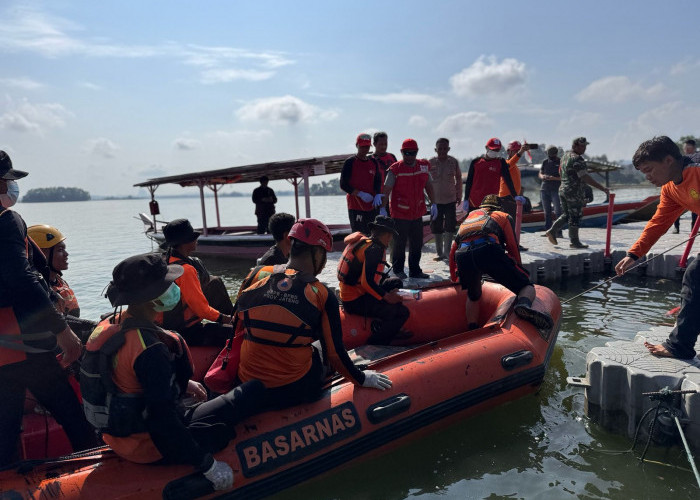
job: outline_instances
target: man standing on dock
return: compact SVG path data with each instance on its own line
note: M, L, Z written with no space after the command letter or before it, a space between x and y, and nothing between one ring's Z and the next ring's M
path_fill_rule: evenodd
M393 270L395 275L403 280L407 277L404 271L406 242L409 246L409 255L408 260L410 277L424 279L430 277L420 269L420 261L423 242L423 228L422 217L426 210L424 191L432 203L434 199L434 194L432 186L429 181L429 169L430 163L424 159L417 160L418 146L414 139L409 138L403 141L401 152L403 159L390 167L385 180L383 205L380 211L381 215L386 215L385 207L390 197L391 216L395 221L398 234L394 241L394 246L391 253Z
M272 189L268 187L269 178L266 176L262 176L259 180L261 185L254 190L252 194L252 202L256 205L255 214L256 214L258 223L257 228L257 234L264 234L269 231L268 225L270 217L275 214L275 205L277 201L276 195Z
M431 230L435 238L437 256L434 260L442 260L447 259L451 243L454 238L456 227L456 206L461 203L462 176L457 159L449 155L449 139L441 138L436 141L436 156L430 159L430 179L435 195L434 203L431 209Z
M683 157L676 143L665 135L643 142L634 154L633 161L634 166L645 175L647 180L656 186L661 187L660 201L654 215L646 225L640 237L629 250L626 257L615 266L616 274L621 275L633 266L640 257L644 256L673 223L686 209L700 214L700 165L691 163ZM645 346L652 354L657 356L690 359L696 356L694 348L700 329L700 253L688 266L683 276L681 292L681 307L674 327L667 340L660 344L645 342Z
M381 203L381 189L383 177L379 163L375 158L368 155L372 140L369 134L362 133L357 136L356 142L357 154L346 160L341 171L340 184L341 189L347 193L346 197L351 228L353 232L360 231L368 236L370 230L368 224L373 221L377 213L377 208Z
M585 137L579 137L573 140L571 150L565 153L561 161L560 175L562 184L559 191L562 208L562 214L545 234L552 244L557 244L556 235L568 221L569 231L570 247L578 249L589 248L579 240L579 227L585 204L584 184L587 184L609 194L609 189L601 185L588 174L586 162L583 156L589 143Z

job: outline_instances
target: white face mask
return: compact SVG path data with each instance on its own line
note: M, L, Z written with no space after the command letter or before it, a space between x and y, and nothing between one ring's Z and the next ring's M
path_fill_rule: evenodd
M491 150L487 150L486 153L486 157L489 158L495 158L499 156L500 154L500 152Z
M13 180L6 180L7 190L7 194L0 194L0 204L5 208L9 208L15 205L19 197L20 192L19 185Z

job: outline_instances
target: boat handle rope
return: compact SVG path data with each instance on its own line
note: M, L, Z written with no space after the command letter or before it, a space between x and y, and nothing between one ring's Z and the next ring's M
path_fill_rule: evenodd
M699 233L689 237L689 238L647 259L641 259L634 265L630 268L622 275L618 275L616 274L611 277L606 279L600 283L568 299L561 302L561 304L565 304L575 299L608 283L640 266L648 263L656 258L661 256L678 247L685 244L700 234Z

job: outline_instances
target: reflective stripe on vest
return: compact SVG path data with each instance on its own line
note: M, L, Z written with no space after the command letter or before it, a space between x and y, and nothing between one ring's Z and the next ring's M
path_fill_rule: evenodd
M423 192L428 180L428 176L429 162L422 160L417 160L413 166L406 165L402 160L392 165L391 170L395 177L395 183L391 193L391 211L392 217L409 220L420 218L425 213L426 209Z

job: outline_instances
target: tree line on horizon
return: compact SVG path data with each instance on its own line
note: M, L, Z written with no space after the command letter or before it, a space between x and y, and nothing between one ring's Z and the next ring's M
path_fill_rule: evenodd
M74 187L49 187L45 188L35 188L28 190L21 200L23 203L44 202L82 201L87 201L91 199L91 195L88 191Z

